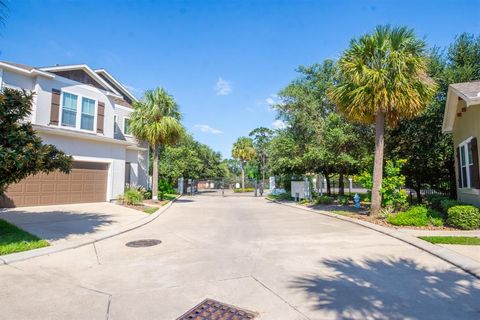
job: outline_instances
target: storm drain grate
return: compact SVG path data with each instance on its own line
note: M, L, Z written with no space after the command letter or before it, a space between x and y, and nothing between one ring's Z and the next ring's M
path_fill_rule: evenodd
M256 313L242 309L210 299L207 299L202 302L177 319L178 320L247 320L254 319L257 315Z
M161 241L156 239L145 239L141 240L138 240L129 242L125 244L128 247L138 248L141 247L148 247L157 245L161 243Z

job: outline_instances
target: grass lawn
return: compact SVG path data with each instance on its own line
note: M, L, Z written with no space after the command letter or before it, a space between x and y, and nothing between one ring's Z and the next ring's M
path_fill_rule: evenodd
M456 236L420 236L419 238L434 244L446 244L467 245L480 245L480 238L478 237Z
M34 249L49 246L48 242L37 237L9 223L5 221L0 219L0 255L2 255Z
M164 194L163 197L164 200L168 200L170 201L174 199L179 195L175 194ZM159 197L160 199L160 194Z
M142 211L148 214L151 214L155 212L160 208L156 207L150 207L145 209Z
M355 213L353 212L352 212L344 210L333 210L329 212L345 216L351 216Z

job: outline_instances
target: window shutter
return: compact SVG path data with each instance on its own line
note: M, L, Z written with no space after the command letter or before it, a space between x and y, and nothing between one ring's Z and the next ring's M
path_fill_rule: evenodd
M471 184L472 188L476 189L480 189L480 178L479 174L480 174L478 150L477 138L475 136L471 141L471 152L473 156L473 167L471 180Z
M457 147L456 154L457 152L457 164L458 182L458 188L462 188L463 187L462 182L461 162L460 161L460 147Z
M105 104L102 102L98 102L97 115L97 133L104 133L104 120Z
M60 100L60 94L61 94L60 90L56 89L52 89L51 107L50 114L50 124L53 125L58 125L59 123Z

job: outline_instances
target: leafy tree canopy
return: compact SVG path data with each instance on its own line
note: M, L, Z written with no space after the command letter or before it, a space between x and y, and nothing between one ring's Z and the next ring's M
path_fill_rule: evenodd
M30 115L32 107L32 94L8 88L4 88L0 96L0 194L3 193L10 184L16 183L30 175L43 172L48 173L57 170L66 173L70 173L72 162L72 157L67 155L51 144L43 144L41 138L37 136L30 122L25 121Z

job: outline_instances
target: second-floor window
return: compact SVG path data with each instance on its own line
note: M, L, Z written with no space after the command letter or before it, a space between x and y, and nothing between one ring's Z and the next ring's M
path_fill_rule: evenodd
M78 97L75 95L67 93L63 93L62 115L62 120L61 122L63 126L76 127L77 104Z
M95 101L91 99L86 98L82 98L81 124L79 128L86 130L93 130L94 128L95 106Z
M95 131L95 122L96 102L95 100L73 94L67 92L63 92L61 117L61 125L64 126L90 131Z
M129 118L124 118L124 134L127 135L131 135L130 120Z
M119 133L118 126L118 122L117 118L118 119L116 115L114 115L114 134L118 134Z

